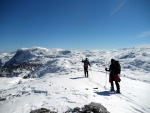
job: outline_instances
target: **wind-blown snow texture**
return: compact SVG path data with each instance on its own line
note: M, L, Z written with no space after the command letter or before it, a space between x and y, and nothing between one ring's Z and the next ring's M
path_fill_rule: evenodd
M48 49L39 47L29 48L25 48L17 50L17 52L7 53L0 53L1 76L6 76L1 78L0 85L0 96L2 101L0 101L0 112L5 113L29 113L31 110L36 109L43 107L56 111L60 113L64 112L69 109L79 106L80 107L91 102L96 102L100 103L106 107L110 113L115 113L120 112L124 113L135 112L150 112L150 102L149 98L150 90L150 46L143 47L127 48L116 50L111 50L75 51L60 49ZM120 84L121 88L121 95L110 93L109 90L110 85L108 81L108 74L105 73L104 69L109 66L111 57L112 58L119 60L122 68L121 77L122 80ZM84 78L83 73L83 65L81 60L87 57L88 58L92 66L89 70L90 78ZM30 76L31 78L27 79L23 79L23 76ZM5 78L11 76L9 75L14 76L11 78ZM96 86L99 89L95 89Z

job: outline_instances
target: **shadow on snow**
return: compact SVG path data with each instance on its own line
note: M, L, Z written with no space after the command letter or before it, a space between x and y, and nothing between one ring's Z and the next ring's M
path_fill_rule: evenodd
M75 79L79 79L84 78L86 77L75 77L73 78L69 78L74 80Z
M111 96L111 95L116 93L108 91L107 91L104 91L100 92L93 92L99 95L106 96Z

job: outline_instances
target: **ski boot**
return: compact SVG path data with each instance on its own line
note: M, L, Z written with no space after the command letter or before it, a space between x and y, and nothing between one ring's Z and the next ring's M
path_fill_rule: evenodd
M119 94L120 94L120 90L116 90L115 92Z
M115 91L113 87L111 87L110 90L112 92L114 92Z

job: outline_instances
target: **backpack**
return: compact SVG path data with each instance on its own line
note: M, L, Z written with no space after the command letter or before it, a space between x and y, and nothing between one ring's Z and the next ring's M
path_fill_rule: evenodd
M83 64L84 63L84 67L88 67L88 65L90 65L88 60L84 60L84 61L82 59Z
M116 74L120 74L121 70L121 67L119 61L115 61L115 72Z
M89 63L89 61L87 60L84 61L84 66L87 67L88 67Z

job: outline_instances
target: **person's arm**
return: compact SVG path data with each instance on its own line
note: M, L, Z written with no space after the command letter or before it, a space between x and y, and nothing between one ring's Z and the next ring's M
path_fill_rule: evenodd
M90 66L91 68L91 65L88 60L89 67Z
M105 71L110 71L111 69L111 65L108 70L106 66Z
M106 66L105 71L109 71Z
M83 59L82 62L83 63L84 63Z

